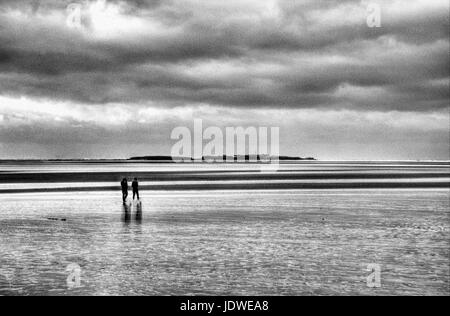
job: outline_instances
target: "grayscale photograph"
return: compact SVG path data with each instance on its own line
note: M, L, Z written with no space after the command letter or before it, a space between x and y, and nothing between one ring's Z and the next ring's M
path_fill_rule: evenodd
M303 296L450 296L450 2L444 0L0 0L0 296L130 296L165 297L173 312L199 312L205 314L257 311L280 313L278 299Z

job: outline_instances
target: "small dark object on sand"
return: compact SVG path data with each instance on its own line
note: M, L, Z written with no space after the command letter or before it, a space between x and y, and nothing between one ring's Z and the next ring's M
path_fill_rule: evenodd
M47 218L47 220L54 221L62 221L66 222L68 220L64 219L52 218Z

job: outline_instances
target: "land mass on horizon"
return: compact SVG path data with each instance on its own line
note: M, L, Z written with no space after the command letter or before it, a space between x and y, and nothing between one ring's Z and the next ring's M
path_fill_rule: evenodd
M223 157L217 156L203 156L201 161L208 161L215 160L213 161L233 162L231 161L237 162L241 161L246 162L265 162L269 161L271 157L259 155L255 156L246 155L244 156L240 156L236 155L232 156L228 156L224 155ZM150 161L164 161L171 162L175 160L182 160L188 162L194 162L199 161L191 157L182 157L160 156L138 156L127 159L133 161L141 160ZM314 161L317 159L310 157L304 158L300 157L280 156L277 160L284 161Z

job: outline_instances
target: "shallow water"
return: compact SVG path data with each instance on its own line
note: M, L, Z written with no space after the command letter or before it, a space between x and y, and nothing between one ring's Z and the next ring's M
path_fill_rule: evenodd
M160 190L164 191L185 190L212 190L285 189L311 189L402 188L448 188L450 184L450 162L321 162L311 161L291 163L283 161L276 170L268 170L268 165L260 164L181 164L133 162L10 162L0 161L0 194L57 192L62 191L105 191L120 190L119 182L125 177L131 179L135 177L139 178L141 190Z
M22 194L0 195L0 295L131 295L136 294L187 295L191 294L276 295L342 294L381 295L449 295L449 189L410 190L328 190L236 191L142 192L142 216L137 216L138 204L131 205L131 213L126 213L117 192ZM66 268L71 262L81 267L81 288L68 289ZM368 288L367 283L367 265L372 263L381 265L381 288Z

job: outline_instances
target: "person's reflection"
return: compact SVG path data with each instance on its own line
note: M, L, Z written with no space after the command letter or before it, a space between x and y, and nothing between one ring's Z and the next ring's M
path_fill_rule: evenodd
M137 223L142 223L142 203L139 201L136 206L136 216L135 218Z
M130 223L131 221L131 205L123 203L123 221L126 223Z
M128 223L130 223L132 219L133 204L123 204L123 214L122 219L123 217L123 222ZM140 201L135 204L136 208L136 210L135 219L136 223L140 224L142 223L143 213L142 208L142 204Z

